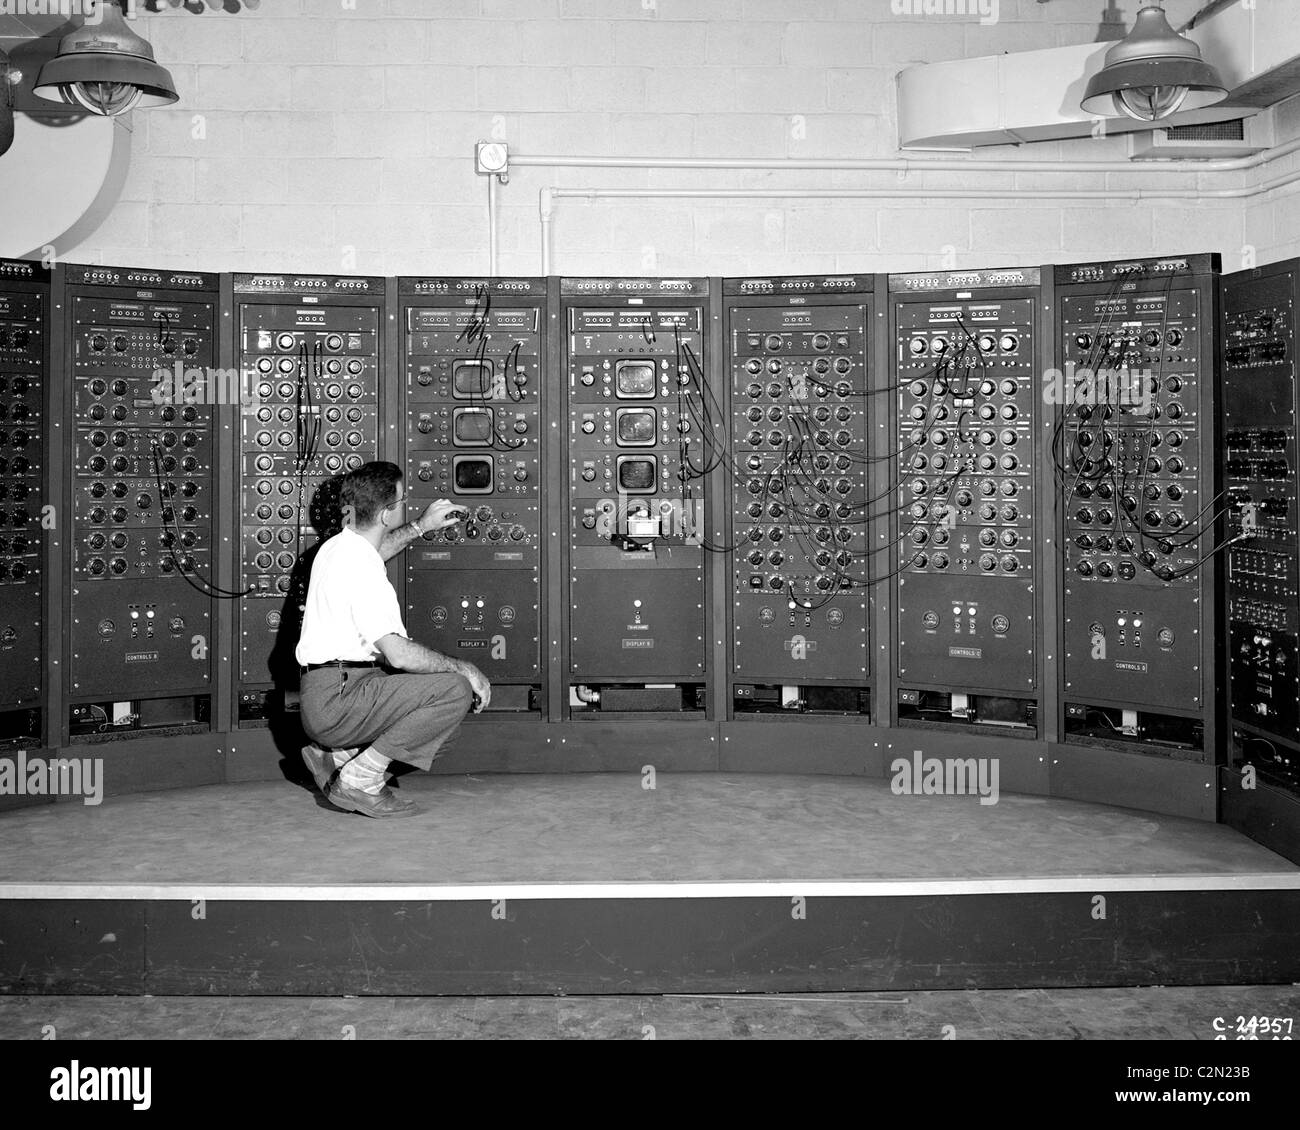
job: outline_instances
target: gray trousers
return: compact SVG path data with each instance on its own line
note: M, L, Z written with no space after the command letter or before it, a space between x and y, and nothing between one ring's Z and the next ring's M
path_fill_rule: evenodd
M461 674L388 674L379 668L350 669L330 667L303 672L301 679L301 711L303 726L309 737L325 747L335 749L373 746L381 755L427 771L441 748L451 739L474 702L470 683Z

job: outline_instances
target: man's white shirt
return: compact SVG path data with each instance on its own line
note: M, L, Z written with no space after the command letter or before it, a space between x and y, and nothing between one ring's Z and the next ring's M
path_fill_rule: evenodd
M397 595L388 577L382 557L372 545L347 526L321 546L313 562L300 640L295 653L300 666L338 660L364 662L382 658L375 642L389 634L407 636Z

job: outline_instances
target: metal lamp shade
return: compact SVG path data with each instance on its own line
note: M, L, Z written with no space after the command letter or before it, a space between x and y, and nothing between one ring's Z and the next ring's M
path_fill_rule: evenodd
M13 145L15 126L12 99L12 88L8 80L9 74L9 57L4 50L0 48L0 157Z
M1101 118L1120 113L1141 120L1157 120L1181 110L1199 109L1222 101L1227 91L1214 68L1202 60L1198 46L1172 30L1161 7L1148 7L1140 10L1131 34L1107 52L1105 67L1089 81L1081 106L1085 112Z
M62 39L58 55L43 66L34 89L38 95L59 100L105 116L120 114L138 106L151 107L175 103L179 98L171 75L155 62L152 48L148 42L129 29L117 5L106 1L102 6L102 20L96 24L82 24Z
M169 73L153 61L129 56L100 53L82 53L75 55L59 56L45 64L40 74L36 90L47 97L56 90L60 99L94 109L74 96L69 97L68 88L80 86L103 96L107 105L120 104L129 99L131 103L108 113L120 113L135 106L148 107L172 104L179 98Z

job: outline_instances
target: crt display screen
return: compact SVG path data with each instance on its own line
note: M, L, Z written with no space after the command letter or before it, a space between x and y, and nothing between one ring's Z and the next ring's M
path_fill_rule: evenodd
M464 360L455 362L453 369L453 391L457 397L486 397L491 394L494 374L494 362L490 360Z
M456 410L454 416L454 436L456 444L464 446L484 446L491 444L493 416L491 409L481 409L467 408Z
M654 445L656 433L656 412L652 409L627 409L619 411L617 419L618 444L630 446Z
M491 458L463 458L456 461L454 471L455 490L459 493L489 493L493 486L493 466Z
M641 492L654 490L656 482L656 462L654 458L628 458L620 461L618 469L619 486L622 490L630 492Z
M653 398L655 394L655 367L653 362L645 361L620 361L617 366L616 381L617 393L620 397L631 398Z

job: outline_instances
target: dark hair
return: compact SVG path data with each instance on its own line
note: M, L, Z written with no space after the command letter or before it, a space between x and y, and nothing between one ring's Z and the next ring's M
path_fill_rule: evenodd
M345 476L340 489L339 500L345 515L350 511L356 524L363 527L372 525L377 519L380 512L395 502L397 498L397 484L404 476L398 465L384 461L373 461L365 464Z

